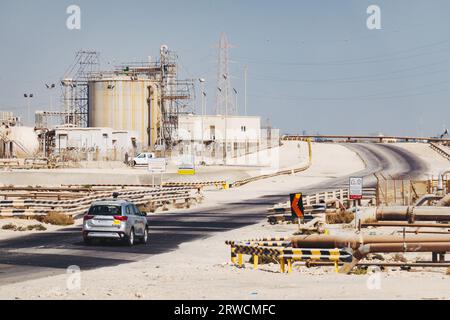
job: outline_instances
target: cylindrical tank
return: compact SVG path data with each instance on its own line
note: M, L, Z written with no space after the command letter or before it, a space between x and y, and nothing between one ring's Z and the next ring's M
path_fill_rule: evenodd
M8 139L14 142L13 147L14 155L19 158L25 158L31 156L35 154L39 151L39 142L38 137L36 133L32 127L10 127L8 134Z
M160 106L159 89L157 83L148 79L132 79L128 76L116 76L118 77L103 78L99 80L93 80L89 81L89 127L109 127L118 130L126 130L138 132L140 141L143 147L153 147L156 143L159 125Z

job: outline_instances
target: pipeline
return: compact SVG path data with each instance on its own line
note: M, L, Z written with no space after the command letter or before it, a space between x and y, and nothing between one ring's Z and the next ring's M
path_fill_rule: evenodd
M426 194L417 199L417 200L414 205L415 206L421 206L426 202L432 200L441 200L442 198L442 196L434 194Z
M418 221L450 221L450 208L446 207L442 207L424 206L420 207L408 206L394 206L390 207L378 207L375 212L377 221L407 221L411 223Z
M409 223L413 223L416 221L423 221L428 222L432 221L437 222L446 222L450 221L450 207L426 206L388 206L390 207L381 206L379 207L367 208L359 214L357 218L361 224L383 221L405 221Z
M450 193L448 194L441 199L437 204L437 206L442 206L446 207L450 206Z
M450 251L450 241L444 242L438 241L436 238L437 242L426 242L422 241L418 242L389 243L372 243L361 245L353 254L353 258L352 262L344 264L344 265L339 272L342 273L350 273L354 266L355 266L370 253L379 253L406 252L423 252L444 253ZM446 237L450 240L448 236Z
M450 235L426 235L406 234L404 235L303 235L291 237L290 239L293 248L303 248L307 247L322 248L349 248L356 250L367 244L374 244L397 243L401 244L408 243L446 243L450 246Z
M382 222L365 223L361 223L361 227L363 228L370 227L395 227L420 228L450 228L450 224L438 223L419 223L397 222L386 222L380 221Z

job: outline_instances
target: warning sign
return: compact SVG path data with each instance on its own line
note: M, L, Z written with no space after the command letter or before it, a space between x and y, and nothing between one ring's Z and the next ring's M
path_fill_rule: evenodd
M363 178L361 177L351 177L349 180L349 199L352 200L358 200L362 199L363 195Z
M303 219L304 215L303 197L302 193L297 193L295 194L291 194L290 197L291 208L293 216L294 216L300 219Z

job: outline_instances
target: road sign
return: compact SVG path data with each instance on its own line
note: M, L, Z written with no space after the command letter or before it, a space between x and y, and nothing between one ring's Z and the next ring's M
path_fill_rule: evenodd
M349 199L352 200L358 200L362 199L363 195L363 178L361 177L350 177L349 182Z
M291 194L290 196L290 200L292 212L292 215L297 218L302 219L304 218L304 214L303 197L302 193L298 193L294 194Z
M164 158L152 158L148 159L148 171L152 173L164 173L166 170L166 159Z

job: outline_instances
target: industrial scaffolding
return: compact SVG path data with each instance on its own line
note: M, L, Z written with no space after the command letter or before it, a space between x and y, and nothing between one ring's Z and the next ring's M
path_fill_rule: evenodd
M62 90L62 100L64 107L64 124L80 127L88 127L88 81L91 75L99 70L100 62L99 53L95 51L87 51L81 50L76 53L75 60L66 72L61 82ZM60 114L47 113L47 116L60 116Z
M123 63L115 68L112 75L118 76L123 75L128 76L136 80L142 77L152 80L159 84L161 104L161 119L157 139L159 148L165 150L171 150L178 142L178 119L180 114L187 114L193 112L193 102L195 98L194 79L178 79L178 57L175 52L168 50L167 46L163 45L160 49L160 59L155 61ZM97 77L97 78L107 76L107 72L101 72L96 75L91 73L91 79Z

